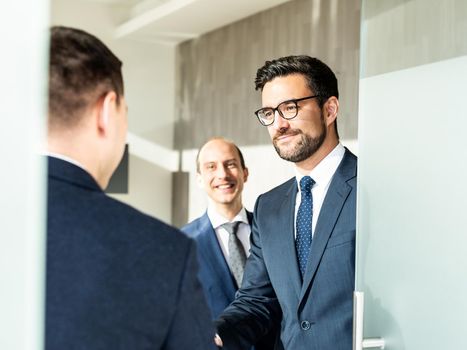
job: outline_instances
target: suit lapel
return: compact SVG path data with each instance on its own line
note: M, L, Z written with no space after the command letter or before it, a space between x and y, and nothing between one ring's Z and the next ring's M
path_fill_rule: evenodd
M278 224L276 226L278 230L277 238L278 248L280 251L284 250L291 253L285 255L286 259L284 262L284 266L290 266L288 273L290 273L290 279L294 289L296 291L297 297L299 297L301 288L301 278L299 270L295 245L294 228L295 204L295 200L297 192L298 191L295 178L292 178L291 185L282 202L279 211L280 213L284 213L283 218L287 218L284 220L278 220ZM284 245L284 240L285 242L285 248Z
M250 226L252 226L253 215L254 214L249 211L245 209L247 215L247 219Z
M355 163L350 160L350 153L347 149L344 157L333 178L322 206L313 238L309 260L308 260L306 272L304 277L300 295L300 301L302 302L308 288L315 274L320 261L337 220L348 196L352 190L351 186L347 184L348 180L356 176L356 170Z
M201 256L203 256L206 264L217 276L221 283L221 285L227 296L235 293L236 288L234 283L228 266L217 238L216 234L206 213L201 219L200 222L199 232L202 232L199 236L199 243L198 248L200 252Z

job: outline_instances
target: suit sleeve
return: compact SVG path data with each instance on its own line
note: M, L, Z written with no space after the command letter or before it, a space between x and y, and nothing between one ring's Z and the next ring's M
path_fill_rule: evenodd
M258 222L258 211L259 213L261 195L256 202L252 227L252 232L250 238L251 245L249 257L246 264L242 285L236 295L235 299L224 311L215 323L218 332L224 344L224 349L231 350L247 349L272 329L277 327L281 320L281 311L263 259L261 240L261 234L267 234L261 232Z
M196 248L195 242L190 239L184 271L181 278L177 305L163 349L168 350L192 349L197 350L215 349L214 340L215 331L212 325L212 321L210 313L206 303L201 285L197 278L198 266Z

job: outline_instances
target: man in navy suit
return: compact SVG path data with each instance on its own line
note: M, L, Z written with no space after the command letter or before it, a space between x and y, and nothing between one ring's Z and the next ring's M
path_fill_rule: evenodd
M62 27L54 27L51 31L49 83L48 145L49 159L47 229L46 321L45 349L50 350L75 349L213 349L211 321L200 284L196 277L197 267L195 243L173 228L105 195L103 191L123 155L127 126L127 108L123 93L123 84L120 60L98 39L83 31Z
M307 56L289 56L266 62L258 71L255 82L256 88L262 91L262 108L255 113L261 124L267 127L274 146L280 157L295 164L296 176L259 197L255 206L250 255L246 265L243 283L234 302L224 311L216 322L218 333L216 343L227 349L244 349L277 324L281 322L281 341L286 350L350 350L352 346L352 296L354 288L354 278L357 158L339 142L336 121L339 109L337 79L329 67L317 59Z
M241 283L245 261L249 253L250 244L249 239L251 231L252 214L243 207L242 200L243 187L248 178L248 171L241 151L234 143L218 137L210 139L199 150L196 161L198 183L208 196L209 202L206 213L181 229L186 234L196 240L200 265L199 277L204 290L207 301L210 307L213 319L217 318L221 313L234 299L237 290ZM276 332L272 331L254 345L257 350L263 349L268 350L274 347ZM236 241L244 257L238 267L231 257L233 245ZM235 233L229 233L225 226L230 223L235 223L236 228Z

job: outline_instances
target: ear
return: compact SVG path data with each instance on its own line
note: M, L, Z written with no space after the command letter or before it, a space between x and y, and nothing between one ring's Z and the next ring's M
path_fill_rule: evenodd
M110 124L109 122L115 109L117 97L116 93L114 91L110 91L103 96L98 103L99 103L98 108L98 116L97 123L98 129L100 134L105 135L108 133L109 128Z
M326 125L329 126L334 122L337 118L339 107L339 103L338 99L334 96L331 96L326 102L323 107L325 113L324 113L326 121Z
M243 170L243 173L244 177L243 182L247 182L248 176L249 176L249 172L248 168L245 167Z

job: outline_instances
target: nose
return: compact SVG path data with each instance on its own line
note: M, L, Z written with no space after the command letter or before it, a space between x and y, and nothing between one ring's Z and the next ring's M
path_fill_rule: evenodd
M277 110L275 112L275 116L274 123L270 126L276 130L285 130L289 128L289 121L285 119L281 116Z
M226 167L224 166L218 166L216 170L216 177L220 179L222 179L226 178L228 173Z

